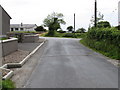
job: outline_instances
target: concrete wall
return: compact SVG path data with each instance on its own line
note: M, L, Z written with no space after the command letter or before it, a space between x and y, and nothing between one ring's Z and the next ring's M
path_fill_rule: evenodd
M3 18L2 25L2 30L3 28L2 34L5 35L6 35L7 32L10 32L10 17L9 17L7 13L6 15L6 13L3 9L3 14L2 12L3 17L1 18Z
M19 40L15 38L11 38L13 39L3 40L3 46L2 44L3 49L2 56L4 56L9 55L9 54L18 50L18 41L16 40ZM2 43L0 41L0 47Z
M7 32L10 32L10 20L11 18L1 5L0 6L0 35L6 35Z
M2 36L2 8L0 6L0 36ZM0 66L2 66L2 45L0 43ZM1 79L0 78L0 80L1 80Z
M0 6L0 35L2 35L2 8Z
M23 40L22 42L25 43L29 43L38 42L39 40L39 35L24 35Z

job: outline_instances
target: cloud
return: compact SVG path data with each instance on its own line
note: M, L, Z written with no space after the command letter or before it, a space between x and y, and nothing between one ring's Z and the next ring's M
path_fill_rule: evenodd
M1 0L1 4L10 15L12 18L11 23L22 23L20 22L27 23L35 23L39 25L43 23L42 22L46 16L54 11L57 12L63 13L65 17L67 24L64 28L65 30L68 25L73 25L73 14L76 13L76 28L85 27L87 29L88 25L89 27L90 20L92 15L94 15L94 1L96 0ZM111 21L109 22L113 24L111 25L117 25L117 11L116 11L113 13L112 11L117 8L118 8L118 1L120 0L97 0L98 2L98 11L99 11L104 14L106 20Z

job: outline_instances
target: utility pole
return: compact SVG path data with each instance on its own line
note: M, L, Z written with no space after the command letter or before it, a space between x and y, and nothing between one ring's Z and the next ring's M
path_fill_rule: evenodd
M95 22L94 26L97 27L97 0L95 0Z
M74 14L74 38L75 36L75 12Z
M75 12L74 14L74 33L75 31Z

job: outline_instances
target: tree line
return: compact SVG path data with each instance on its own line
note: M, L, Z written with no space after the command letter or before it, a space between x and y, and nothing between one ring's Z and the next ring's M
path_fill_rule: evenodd
M48 28L48 33L49 35L53 35L54 37L54 32L56 31L65 33L63 32L66 32L62 30L61 26L62 24L65 25L66 23L64 19L64 15L61 13L53 12L53 13L48 15L43 21L43 24L40 26L39 26L34 30L38 31L42 31L43 32L47 31L45 28L46 26ZM111 26L109 22L107 21L103 21L104 15L100 13L99 12L97 19L97 27L100 28L111 28ZM78 28L75 32L78 33L85 33L87 30L84 28ZM69 26L65 29L69 32L74 33L74 30L73 26ZM95 21L94 22L94 17L93 15L91 19L90 22L91 20L91 25L94 24ZM91 29L89 28L94 28L94 25L93 26L89 26L88 29L89 30ZM118 28L118 26L115 27Z

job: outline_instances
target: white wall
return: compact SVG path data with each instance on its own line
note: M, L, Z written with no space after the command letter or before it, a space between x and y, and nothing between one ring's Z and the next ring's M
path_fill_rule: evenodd
M20 30L21 27L15 27L18 28L18 31L35 31L35 27L36 28L38 27L36 26L32 28L26 29L28 28L23 28L23 30ZM13 31L16 31L15 28L12 27L11 26L10 30L11 32L11 27L12 28L13 28Z

